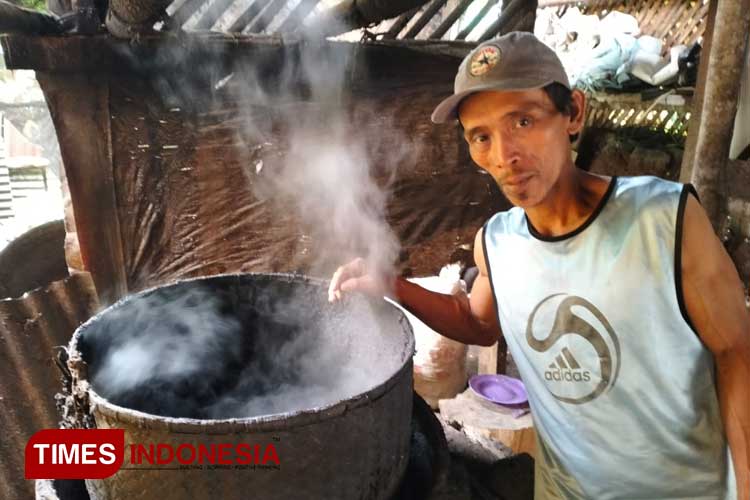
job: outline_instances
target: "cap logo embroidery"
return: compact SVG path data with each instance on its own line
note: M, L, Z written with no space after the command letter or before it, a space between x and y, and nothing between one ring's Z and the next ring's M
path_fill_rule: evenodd
M480 49L472 57L470 61L469 70L470 75L477 77L485 74L498 64L500 60L500 48L490 45Z

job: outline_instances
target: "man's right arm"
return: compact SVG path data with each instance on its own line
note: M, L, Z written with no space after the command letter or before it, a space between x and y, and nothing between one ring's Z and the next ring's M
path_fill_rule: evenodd
M479 273L473 284L470 299L463 295L448 295L429 291L403 278L397 278L395 285L395 297L398 302L432 329L447 337L463 343L490 346L496 342L501 334L498 322L486 263L484 258L483 243L483 232L481 228L475 238L474 257Z
M474 257L479 273L474 282L470 299L465 295L449 295L430 291L400 277L394 280L371 274L365 261L359 258L337 269L331 280L328 292L329 302L341 301L342 294L357 291L374 296L388 295L434 330L445 336L463 343L490 346L496 342L501 334L499 326L483 248L483 230L480 229L475 238Z

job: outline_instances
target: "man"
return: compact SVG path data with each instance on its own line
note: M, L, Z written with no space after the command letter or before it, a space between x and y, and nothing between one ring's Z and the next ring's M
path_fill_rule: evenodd
M479 45L459 66L454 95L439 104L432 116L436 123L458 118L473 160L493 177L515 207L492 217L477 234L474 247L479 274L469 299L429 292L403 279L369 275L362 259L337 269L329 288L329 300L334 301L353 289L378 294L388 293L435 330L460 342L490 346L503 334L528 391L539 442L536 460L535 491L536 499L719 499L750 498L750 400L745 385L750 378L750 323L738 274L690 187L650 177L610 178L578 170L572 162L570 138L582 131L586 96L571 87L557 55L530 34L512 33Z

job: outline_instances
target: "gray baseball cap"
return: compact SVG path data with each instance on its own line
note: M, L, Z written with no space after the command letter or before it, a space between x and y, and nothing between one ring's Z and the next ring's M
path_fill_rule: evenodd
M532 34L527 32L512 32L495 39L482 43L466 56L459 67L454 84L454 94L441 102L435 109L432 115L432 122L443 123L457 118L457 111L461 101L471 94L481 91L493 90L500 91L515 91L541 88L555 81L570 89L570 84L564 68L555 52Z

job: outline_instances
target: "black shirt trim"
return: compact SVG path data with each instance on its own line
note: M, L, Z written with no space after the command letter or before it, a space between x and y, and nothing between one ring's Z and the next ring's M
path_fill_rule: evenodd
M536 230L525 214L524 215L527 225L528 230L532 236L541 241L550 242L557 242L574 237L579 234L592 224L601 212L614 191L617 181L618 176L613 176L607 189L604 195L595 209L585 222L572 231L562 235L554 236L547 236L543 235Z
M500 328L501 336L503 335L502 328L500 324L499 315L499 309L498 300L494 285L494 281L492 277L492 269L490 263L488 252L487 241L487 232L488 226L490 221L489 220L484 224L483 229L482 238L484 258L492 293L495 309L495 313L498 320L498 327Z
M691 184L685 184L680 194L677 212L676 223L674 257L674 276L677 299L680 311L683 318L691 329L697 334L697 332L689 317L684 300L682 278L682 241L684 221L684 214L689 193L693 195L699 202L699 198L695 189Z

